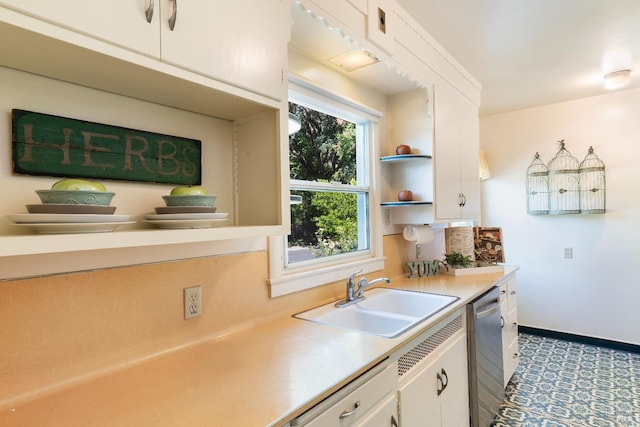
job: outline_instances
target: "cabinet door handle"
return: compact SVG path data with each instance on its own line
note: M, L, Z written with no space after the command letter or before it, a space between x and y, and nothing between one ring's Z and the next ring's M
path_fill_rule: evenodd
M462 205L461 205L463 208L466 204L466 197L463 193L462 196Z
M390 422L391 427L398 427L398 423L396 418L393 414L391 417L391 424Z
M439 397L441 393L445 390L448 385L448 377L446 371L442 368L440 373L437 373L437 394Z
M149 0L148 3L147 7L145 11L145 16L148 23L151 23L153 18L154 10L154 6L155 0Z
M344 411L339 415L339 419L343 419L354 415L358 412L361 406L361 405L360 401L357 401L354 405L354 409L350 411Z
M173 31L175 27L177 16L177 0L171 0L169 1L173 3L173 10L171 15L168 20L169 30Z
M505 317L501 316L501 328L504 328L505 323L504 318Z
M444 368L441 371L442 375L444 379L443 387L443 391L447 388L448 384L448 376Z

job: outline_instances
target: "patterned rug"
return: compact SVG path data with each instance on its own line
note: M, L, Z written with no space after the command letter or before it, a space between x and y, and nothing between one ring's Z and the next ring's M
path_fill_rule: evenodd
M519 345L521 356L520 364L506 389L506 398L492 426L499 427L511 426L524 427L572 427L577 426L640 427L640 355L606 348L520 333Z

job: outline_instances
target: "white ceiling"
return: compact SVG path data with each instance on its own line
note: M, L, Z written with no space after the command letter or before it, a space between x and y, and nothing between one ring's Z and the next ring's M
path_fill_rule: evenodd
M602 84L607 67L632 69L632 84L628 88L640 88L640 0L395 0L454 56L482 85L481 116L597 95L605 93ZM329 31L322 21L315 20L294 5L294 23L290 47L321 62L354 47L336 31ZM388 93L392 93L410 89L412 85L383 64L379 64L349 74ZM628 58L610 65L604 63L611 53Z
M632 85L626 88L640 88L640 0L395 0L412 16L462 64L482 85L481 115L486 115L603 94L603 75L608 67L630 67L632 71ZM628 58L621 63L605 64L606 56L619 52Z

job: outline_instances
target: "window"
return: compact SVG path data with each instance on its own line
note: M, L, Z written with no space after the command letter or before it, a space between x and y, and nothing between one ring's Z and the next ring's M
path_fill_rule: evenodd
M373 192L374 175L375 131L379 113L308 86L290 84L289 110L301 120L301 130L290 136L289 145L290 163L291 235L270 239L270 273L271 295L276 296L343 279L361 268L366 272L383 268L382 260L379 256L381 239L371 238L379 234L372 219L381 211Z
M368 210L369 189L366 163L367 131L368 122L356 123L291 102L288 109L301 120L301 129L290 137L290 189L292 197L291 212L291 233L288 237L285 266L289 267L294 264L315 261L328 257L337 257L359 251L366 251L370 249Z

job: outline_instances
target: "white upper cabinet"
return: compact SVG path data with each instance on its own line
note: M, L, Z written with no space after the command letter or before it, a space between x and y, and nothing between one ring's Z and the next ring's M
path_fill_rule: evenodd
M160 3L167 0L112 0L99 2L79 0L60 0L52 1L30 0L1 0L0 5L89 36L121 46L156 58L160 58Z
M232 1L192 0L186 2L178 2L163 0L157 0L169 9L164 13L161 22L161 56L163 61L239 86L276 99L281 99L284 95L284 85L286 69L286 47L288 28L283 7L290 5L286 0L254 0ZM172 31L169 20L175 15L175 25Z
M183 68L278 100L283 99L286 64L286 46L288 30L285 11L289 4L284 0L261 0L225 1L193 0L182 2L174 0L112 0L95 3L82 0L63 0L52 2L44 2L36 0L1 0L0 5L70 30L102 40Z
M477 106L449 84L443 82L436 85L434 91L434 148L435 192L435 212L436 220L476 220L480 218L480 205L479 154L479 119Z

